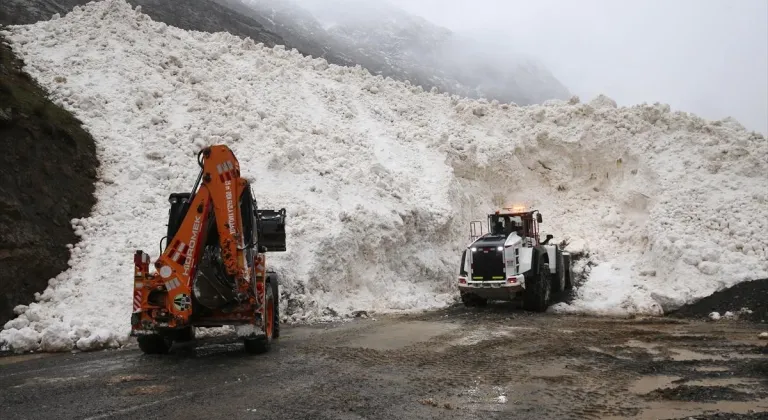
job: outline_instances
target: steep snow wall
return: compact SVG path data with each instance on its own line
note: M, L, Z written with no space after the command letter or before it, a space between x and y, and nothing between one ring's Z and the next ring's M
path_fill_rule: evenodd
M588 276L573 305L557 305L553 310L604 314L657 313L741 281L768 276L768 142L730 120L709 122L658 104L621 108L604 96L583 105L576 100L523 107L463 99L372 76L360 68L338 67L279 48L267 48L230 35L188 32L156 23L121 0L109 0L78 8L64 18L13 28L6 34L28 66L27 70L51 91L52 98L82 119L96 140L101 167L97 187L98 202L91 216L72 221L81 242L72 245L71 268L57 276L36 302L17 308L18 317L6 324L0 340L13 351L87 349L119 345L127 339L131 306L132 253L136 248L158 253L158 240L164 234L168 193L189 190L197 172L195 153L206 144L225 143L234 149L262 207L288 208L288 252L270 256L270 261L283 275L282 301L285 321L314 321L362 310L387 311L427 309L446 305L455 298L454 278L470 219L481 219L498 204L523 203L543 211L545 232L570 241L570 249L589 253L577 269Z

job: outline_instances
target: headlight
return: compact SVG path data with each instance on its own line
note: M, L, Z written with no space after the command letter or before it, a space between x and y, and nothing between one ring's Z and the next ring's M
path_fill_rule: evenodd
M476 252L477 250L477 248L473 247L471 249L472 252Z
M498 246L497 249L497 251L503 251L504 247L503 249L503 246Z

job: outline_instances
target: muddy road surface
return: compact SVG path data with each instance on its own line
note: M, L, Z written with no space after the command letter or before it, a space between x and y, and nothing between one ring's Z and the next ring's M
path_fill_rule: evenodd
M526 313L504 304L469 310L460 307L419 315L355 319L350 322L307 327L283 327L281 337L268 355L248 355L235 337L208 338L164 356L145 356L136 348L76 354L0 356L0 412L3 419L509 419L759 419L768 418L768 355L758 333L768 329L767 324L726 321L713 322L672 319L644 319L622 320Z

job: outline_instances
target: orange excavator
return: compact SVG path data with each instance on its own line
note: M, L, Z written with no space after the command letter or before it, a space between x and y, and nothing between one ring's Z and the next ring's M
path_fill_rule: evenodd
M231 149L224 145L215 145L203 149L196 156L201 169L191 193L171 193L165 248L161 239L161 254L154 264L155 271L150 274L150 255L138 249L133 256L135 268L131 335L136 337L141 350L146 353L168 353L173 343L195 340L195 327L218 327L231 324L244 341L246 351L257 354L268 351L274 339L279 337L279 301L277 272L266 268L266 253L286 251L285 209L275 210L258 209L249 181L241 176L239 163Z

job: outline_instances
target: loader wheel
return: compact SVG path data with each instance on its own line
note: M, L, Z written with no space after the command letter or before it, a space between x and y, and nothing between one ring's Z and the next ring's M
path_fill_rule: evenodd
M565 267L565 257L559 249L558 249L556 253L557 258L556 275L556 283L554 288L558 294L564 292L568 289L567 282Z
M571 255L563 255L563 263L564 261L563 269L565 273L565 285L566 291L572 290L573 286L573 271Z
M265 330L262 336L251 338L244 338L244 345L246 352L254 354L261 354L269 351L274 337L274 329L275 299L271 283L266 286L265 306L263 315L265 322Z
M167 354L172 346L173 342L171 338L158 334L153 334L151 335L144 335L137 337L138 344L143 353L148 354Z
M549 305L552 289L551 278L553 277L549 271L549 264L540 259L537 276L532 279L532 283L528 285L524 293L524 308L529 311L540 312L545 312Z

